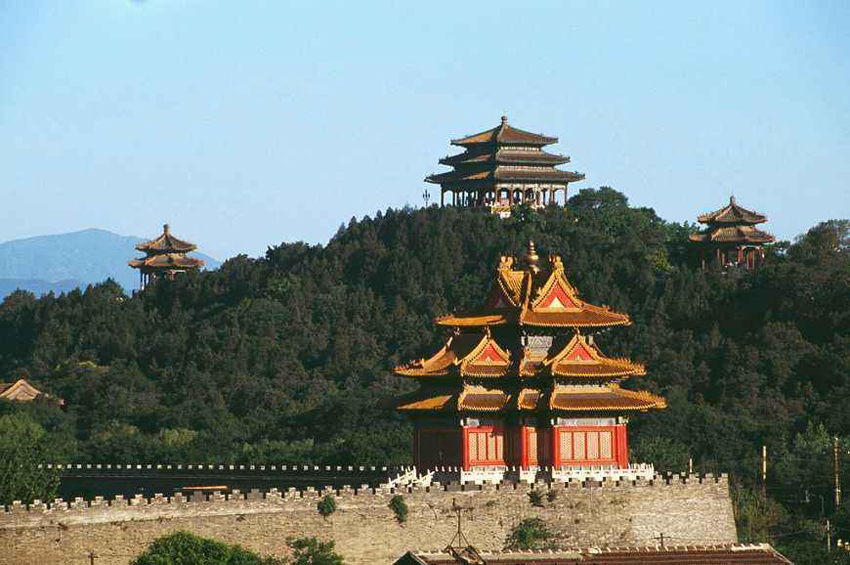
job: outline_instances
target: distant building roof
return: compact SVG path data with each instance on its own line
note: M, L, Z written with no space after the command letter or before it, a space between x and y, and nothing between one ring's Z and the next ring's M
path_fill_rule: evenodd
M463 565L484 564L514 565L631 564L706 564L747 565L751 564L770 565L787 565L792 563L768 544L723 544L719 545L707 545L593 548L583 548L560 550L508 551L500 552L475 552L479 558L471 560L453 556L446 551L433 552L411 551L397 560L394 565Z
M0 399L3 399L12 401L29 402L41 397L49 399L52 398L51 395L44 393L22 378L12 383L0 383ZM60 405L64 405L64 399L56 399Z
M186 253L197 249L196 245L179 239L170 234L170 224L164 224L162 234L156 238L136 245L136 249L140 251L159 253Z
M699 215L697 220L701 223L710 224L724 223L731 224L756 224L766 222L767 220L766 216L739 206L736 202L734 196L730 196L729 204L717 210Z

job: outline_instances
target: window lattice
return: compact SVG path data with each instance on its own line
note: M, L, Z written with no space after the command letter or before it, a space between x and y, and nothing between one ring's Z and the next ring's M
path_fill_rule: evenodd
M587 458L592 460L599 459L599 432L587 432Z
M586 458L585 442L586 432L576 432L573 434L574 438L574 459L582 460Z
M560 456L561 460L569 460L573 458L572 448L572 444L573 434L570 432L561 432L559 440Z
M600 459L613 459L612 448L612 435L610 431L606 431L604 432L600 432L599 437L600 435Z

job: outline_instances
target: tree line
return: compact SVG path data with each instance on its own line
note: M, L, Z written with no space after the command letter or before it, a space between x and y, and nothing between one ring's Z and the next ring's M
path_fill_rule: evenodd
M768 246L765 266L754 272L698 268L686 239L697 227L663 220L650 208L631 207L622 192L602 188L581 190L564 208L520 209L506 220L475 210L440 208L390 210L344 224L327 244L281 243L259 258L233 257L215 271L189 274L129 296L112 280L58 296L13 292L0 305L0 372L6 381L24 377L68 404L64 410L48 402L25 404L0 403L0 426L23 426L41 437L45 457L67 462L396 464L410 462L410 424L381 405L383 400L415 386L391 374L393 365L432 354L447 334L431 322L436 315L482 303L500 254L520 254L531 239L541 253L561 254L569 278L585 300L631 314L634 324L598 335L597 342L610 356L626 356L646 364L649 374L626 383L666 396L669 409L631 419L632 457L663 469L684 470L691 459L697 471L731 472L742 493L739 525L755 537L807 527L820 537L820 495L830 500L831 437L841 437L843 459L850 443L850 221L826 220L793 241ZM767 498L760 498L761 445L770 452ZM839 512L827 503L822 513Z

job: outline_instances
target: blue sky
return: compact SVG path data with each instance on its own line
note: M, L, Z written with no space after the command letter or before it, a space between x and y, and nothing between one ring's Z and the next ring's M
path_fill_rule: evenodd
M444 170L436 160L453 151L448 140L495 126L506 111L513 126L560 137L553 150L573 157L567 168L587 174L575 188L608 185L626 193L633 205L651 206L665 219L684 221L722 205L733 191L739 203L769 215L768 231L790 239L823 219L850 218L850 2L833 2L471 2L281 2L193 0L111 0L67 1L0 0L0 240L97 227L125 234L153 237L167 220L175 232L220 259L240 253L256 255L283 241L326 242L343 222L389 207L421 204L426 174Z

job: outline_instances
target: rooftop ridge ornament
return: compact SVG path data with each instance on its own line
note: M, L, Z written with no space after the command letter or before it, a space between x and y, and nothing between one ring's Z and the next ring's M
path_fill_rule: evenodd
M531 239L528 244L526 252L524 256L524 263L527 269L534 274L538 274L541 270L539 266L538 267L539 256L536 251L534 242Z

